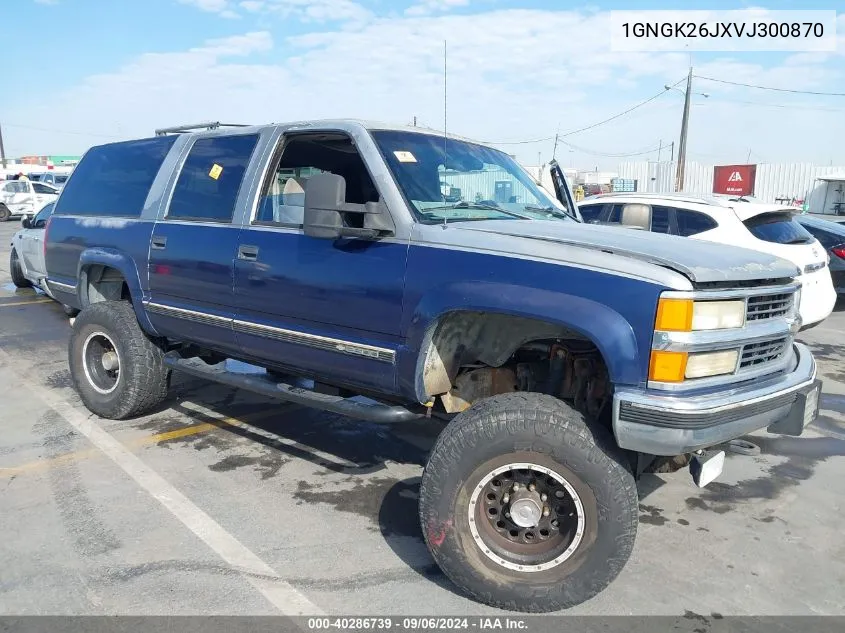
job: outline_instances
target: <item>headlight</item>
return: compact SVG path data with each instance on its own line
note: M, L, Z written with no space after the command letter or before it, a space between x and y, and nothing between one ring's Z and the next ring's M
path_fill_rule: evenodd
M661 382L681 382L686 379L702 378L734 373L738 360L739 350L733 349L711 352L692 353L655 350L651 353L649 369L649 380Z
M661 331L679 331L683 332L737 328L745 326L745 302L741 300L719 301L694 301L690 299L677 299L663 298L659 299L655 329Z

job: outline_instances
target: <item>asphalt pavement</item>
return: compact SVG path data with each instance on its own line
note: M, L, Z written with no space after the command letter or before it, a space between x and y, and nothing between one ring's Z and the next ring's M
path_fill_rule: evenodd
M441 423L427 420L389 428L278 402L184 376L175 376L169 399L153 414L129 421L102 421L82 407L70 384L66 355L69 321L59 305L32 290L16 290L9 279L7 246L0 266L0 614L243 615L306 613L378 615L427 614L479 615L501 613L462 597L436 568L423 542L417 518L418 477ZM614 615L845 615L845 547L843 537L845 494L845 308L841 307L821 325L800 335L814 350L825 382L820 419L801 439L754 434L762 452L755 456L728 455L724 476L706 489L696 489L686 471L642 477L640 530L632 558L617 580L602 594L567 613ZM0 237L7 245L19 222L0 224Z

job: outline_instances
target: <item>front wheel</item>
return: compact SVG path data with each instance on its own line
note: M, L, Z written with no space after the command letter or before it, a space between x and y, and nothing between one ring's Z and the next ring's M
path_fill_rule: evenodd
M512 393L487 398L456 417L438 438L423 474L420 493L420 513L424 537L435 560L448 577L471 597L491 606L525 612L548 612L572 607L598 594L617 576L629 558L635 540L638 518L638 498L634 478L623 454L605 430L588 425L582 415L559 400L542 394Z
M10 256L10 272L13 284L18 288L24 288L31 287L32 283L24 276L22 267L16 251L13 247Z
M68 348L70 372L75 386L84 404L89 410L103 418L122 419L142 414L160 403L167 395L170 374L163 362L163 352L160 346L143 332L138 323L132 305L125 301L106 301L92 304L84 308L74 322Z
M5 222L9 220L12 216L10 210L4 205L0 203L0 222Z

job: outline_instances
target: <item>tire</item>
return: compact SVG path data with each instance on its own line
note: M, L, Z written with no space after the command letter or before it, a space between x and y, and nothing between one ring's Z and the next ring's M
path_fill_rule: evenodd
M13 247L10 256L10 271L13 284L18 288L24 288L31 287L32 283L24 276L20 261L16 251Z
M62 308L65 313L69 318L73 318L79 315L80 311L77 309L70 306L66 304L62 304Z
M5 222L9 220L12 216L10 210L4 205L0 204L0 222Z
M569 608L593 597L609 585L624 567L633 549L638 521L638 493L625 453L615 445L608 431L588 425L583 416L555 397L532 393L507 393L481 401L455 418L438 437L423 474L420 491L420 516L424 538L435 561L450 580L475 600L498 608L526 612L547 612ZM552 505L550 517L559 517L558 528L545 529L545 543L538 532L528 544L528 534L550 519L545 513L533 527L516 526L517 506L488 501L488 494L496 496L496 482L505 492L536 495L546 486L547 498L561 501L543 501L543 513ZM495 475L510 464L531 465L527 478L538 485L530 494L524 484L516 493L507 477L525 477L517 468ZM518 560L507 534L512 538L517 531L523 558ZM493 507L500 507L498 523L486 522ZM537 547L551 548L539 555Z
M153 408L165 399L168 391L170 372L163 363L163 352L160 346L141 330L130 301L105 301L86 306L73 323L68 352L70 371L74 385L86 407L95 414L108 419L124 419L139 415Z

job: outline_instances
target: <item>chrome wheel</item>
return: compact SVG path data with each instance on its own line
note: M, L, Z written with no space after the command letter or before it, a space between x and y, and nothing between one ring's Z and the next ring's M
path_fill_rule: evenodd
M575 553L584 536L585 517L583 504L575 489L563 476L551 469L531 463L512 463L497 468L482 478L473 490L468 507L470 531L476 544L488 558L507 569L523 572L536 572L548 570L563 563Z
M120 356L116 346L110 337L102 332L93 332L85 339L82 349L82 364L87 381L94 390L101 394L109 394L117 388L120 377Z

